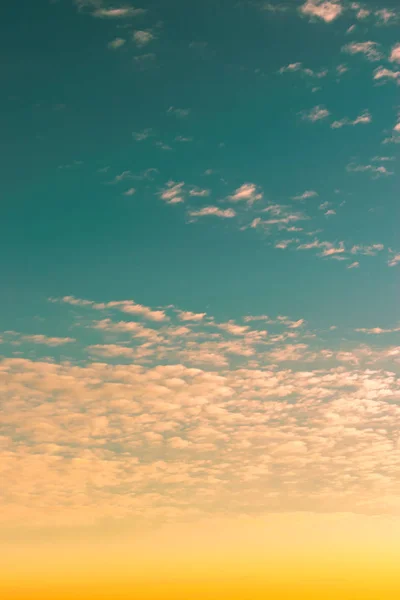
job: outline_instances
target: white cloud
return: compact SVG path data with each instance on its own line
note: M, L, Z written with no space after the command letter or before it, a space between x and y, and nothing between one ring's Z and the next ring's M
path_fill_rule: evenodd
M208 206L199 210L189 212L190 216L194 217L213 216L224 218L232 218L236 216L236 212L231 208L227 209L220 209L215 206Z
M398 12L397 14L394 10L386 9L388 8L384 8L379 10L378 10L374 13L378 18L379 23L385 25L389 24L395 21L398 21L399 17Z
M316 17L321 19L328 23L333 21L342 14L343 10L343 6L339 2L335 2L327 0L308 0L300 7L300 11L304 14L311 17Z
M193 197L208 197L210 194L210 190L206 189L193 188L189 191L189 195Z
M176 108L172 106L167 110L167 113L175 116L179 118L185 118L189 116L190 112L191 112L189 108L184 108L186 109L180 108Z
M383 175L384 176L393 175L393 172L388 171L385 166L381 166L377 167L373 165L358 165L351 163L345 168L349 172L372 172L375 176L379 176Z
M141 30L138 30L134 31L133 36L134 41L138 47L143 47L148 44L155 39L155 38L154 34L150 31Z
M292 197L293 200L304 200L309 198L318 197L318 193L316 191L312 190L307 190L302 193L302 194Z
M139 142L147 140L147 139L153 135L152 129L148 128L138 132L132 132L132 135L135 140Z
M395 253L391 252L391 254L388 264L389 267L393 267L400 263L400 253Z
M91 354L105 358L128 358L132 359L135 355L135 351L131 348L110 344L101 345L100 343L96 345L92 345L87 347L87 351Z
M316 122L327 118L330 114L329 110L322 106L318 105L308 111L304 111L301 113L302 115L303 120L306 120L312 122Z
M354 126L360 124L368 124L372 122L372 117L369 111L365 111L353 120L346 118L339 120L335 121L331 124L331 128L336 129L340 128L344 126Z
M101 310L116 309L127 314L139 316L154 321L160 321L169 320L164 310L154 310L148 307L136 303L132 300L118 301L111 301L104 303L99 303L94 301L76 298L73 296L65 296L60 299L48 299L52 302L60 302L72 305L78 307L89 307L95 310Z
M108 47L115 50L123 46L126 42L127 41L123 38L115 38L115 39L110 42L109 41Z
M175 204L184 202L183 191L184 182L177 183L172 181L167 183L167 187L161 192L161 199L166 201L169 204Z
M136 193L136 189L132 187L133 188L130 188L124 192L124 195L128 196L132 196Z
M189 311L178 311L178 316L179 320L184 321L192 321L196 322L203 321L203 320L206 315L206 313L196 313Z
M390 79L398 81L400 77L400 71L393 71L389 69L382 67L378 67L374 72L374 80L386 79Z
M352 263L346 268L351 269L358 268L360 263L357 261L356 261Z
M357 54L361 54L365 55L367 59L371 61L375 61L380 60L383 56L379 49L379 44L370 40L365 42L353 42L346 45L342 47L342 51L353 55Z
M13 331L3 332L15 339L17 339L19 343L29 343L49 346L50 347L56 347L76 342L76 339L67 337L50 337L42 334L26 335Z
M229 200L236 202L245 201L250 204L254 203L254 202L263 198L263 194L259 189L254 183L245 183L236 189L233 195L229 196Z
M379 252L384 250L384 245L382 244L373 244L368 246L362 245L354 245L351 250L352 255L353 254L359 254L369 256L374 256Z
M147 11L143 9L136 9L132 7L120 7L118 8L112 8L108 9L104 8L99 8L92 13L95 17L104 18L118 19L123 18L128 18L138 16L143 14Z
M291 63L286 66L282 67L278 72L282 74L288 72L299 72L307 76L317 78L323 78L328 74L328 70L314 71L309 68L305 68L301 62L297 62L295 63Z

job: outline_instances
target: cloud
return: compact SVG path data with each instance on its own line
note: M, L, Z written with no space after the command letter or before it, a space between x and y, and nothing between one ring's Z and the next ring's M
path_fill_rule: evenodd
M135 357L135 352L132 348L128 348L121 346L110 344L101 345L100 343L96 345L88 346L87 351L91 354L105 358L127 358L131 359Z
M354 126L360 124L368 124L372 122L372 117L369 111L365 111L353 120L346 118L339 120L335 121L331 124L331 128L335 129L340 128L347 125Z
M132 196L136 193L136 189L132 187L133 188L130 188L124 192L124 195L127 196Z
M393 22L398 21L400 15L393 10L390 10L386 8L382 8L384 9L376 10L374 14L378 17L378 23L383 25L387 25Z
M214 216L224 218L232 218L236 216L236 212L232 208L226 209L220 209L215 206L208 206L198 210L190 211L189 215L193 217Z
M338 2L334 2L327 0L307 0L299 9L302 14L312 17L316 17L323 20L327 23L329 23L333 21L341 15L343 11L342 5Z
M167 187L161 192L161 199L166 201L169 204L175 204L184 202L184 198L182 194L183 190L184 182L177 183L172 181L167 183Z
M318 193L316 191L312 190L307 190L302 193L302 194L292 197L293 200L304 200L309 198L318 197Z
M76 339L68 337L50 337L42 334L30 335L26 335L13 331L8 331L4 333L12 337L17 339L19 343L29 343L49 346L50 347L57 347L63 345L74 343L76 342Z
M376 328L359 328L355 329L355 331L360 333L364 333L368 335L379 335L383 334L399 332L400 331L400 327L386 329L378 327L374 327Z
M389 69L382 67L378 67L374 72L374 80L378 80L385 79L387 80L390 79L398 81L400 77L400 71L393 71Z
M353 55L357 54L361 54L365 55L367 59L371 61L375 61L379 60L383 58L383 54L378 50L379 44L370 40L365 42L353 42L346 45L342 47L342 52L344 52Z
M148 128L138 132L132 132L132 135L135 140L135 141L139 142L144 141L151 137L153 134L152 129Z
M358 165L351 163L345 168L349 172L370 172L377 176L382 176L380 175L386 176L393 175L393 172L388 171L385 166L381 166L377 167L374 165Z
M155 39L155 38L154 34L150 31L140 30L134 31L133 38L133 39L137 46L141 48L148 44Z
M314 241L307 243L300 244L297 248L297 250L304 250L319 249L323 251L318 256L325 257L334 256L339 254L343 254L345 251L344 243L341 241L336 247L333 243L325 241L314 240Z
M184 321L191 321L198 322L203 321L203 320L206 315L206 313L196 313L189 311L178 311L178 316L179 320Z
M318 105L308 111L304 111L301 113L303 120L306 120L312 122L316 122L327 118L330 114L329 110L322 106Z
M172 106L171 105L167 111L167 113L172 115L178 118L184 118L188 117L191 111L189 108L184 108L186 109L180 108L176 108Z
M347 266L347 269L351 269L358 268L360 264L358 261L356 261Z
M123 46L126 42L127 41L123 38L120 38L118 37L113 40L109 42L108 47L114 50L115 50Z
M282 67L278 72L282 74L288 72L299 72L304 75L315 78L321 78L325 77L328 73L327 69L319 71L314 71L308 68L304 68L301 62L297 62L295 63L291 63L286 66Z
M141 15L146 13L146 9L136 9L132 7L120 7L118 8L108 8L110 9L103 8L99 8L93 12L93 16L101 18L120 19L133 17Z
M369 246L358 245L354 245L351 250L352 255L353 254L358 254L370 256L374 256L379 252L384 250L384 245L382 244L373 244Z
M389 267L393 267L400 263L400 253L395 253L391 252L391 254L388 264Z
M206 189L193 188L189 191L189 195L193 197L208 197L210 194L210 190Z
M395 62L400 63L400 42L392 47L390 56L389 58L390 62Z
M95 310L101 310L116 309L127 314L144 317L143 318L159 322L167 320L169 319L164 310L154 310L148 307L136 303L132 300L118 301L111 301L104 303L98 303L90 300L80 299L73 296L65 296L60 299L50 299L51 302L59 302L78 307L90 307Z
M254 202L263 198L263 194L259 189L254 183L245 183L235 190L234 194L228 197L232 202L239 202L244 201L250 204L254 203Z

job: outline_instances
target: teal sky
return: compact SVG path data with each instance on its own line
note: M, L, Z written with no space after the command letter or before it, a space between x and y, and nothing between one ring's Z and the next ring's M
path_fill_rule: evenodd
M89 0L21 0L4 5L1 19L2 89L0 100L2 175L0 235L1 306L0 317L0 350L5 370L56 368L78 379L74 369L127 366L149 370L165 364L202 369L228 377L242 368L287 373L348 369L369 380L371 371L390 370L390 382L378 381L396 394L395 374L398 370L400 240L399 236L400 46L398 3L350 2L310 0L267 3L249 0L151 1L136 4ZM17 411L10 404L13 426L13 445L21 444ZM39 431L30 439L33 444L57 439ZM37 375L25 391L28 398L42 376ZM17 390L20 379L16 374L6 389ZM394 424L390 415L387 430L391 440ZM375 426L365 420L364 430ZM53 453L47 446L37 452Z

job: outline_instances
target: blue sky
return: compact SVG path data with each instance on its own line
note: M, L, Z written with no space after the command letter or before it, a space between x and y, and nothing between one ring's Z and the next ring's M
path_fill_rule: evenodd
M365 389L390 389L390 399L398 394L398 294L400 259L398 194L400 46L397 2L382 4L309 0L302 2L205 1L195 4L181 1L111 4L104 0L21 1L4 6L1 28L3 93L0 100L3 177L0 258L2 281L0 321L1 356L10 379L4 385L15 394L23 372L30 382L23 395L28 407L33 388L42 402L55 401L63 377L76 378L76 389L89 393L91 370L105 369L98 377L106 391L110 368L122 387L118 367L132 368L132 386L139 368L148 374L144 396L151 395L154 368L163 364L186 370L201 369L209 395L208 377L221 376L221 399L230 397L225 389L232 378L246 395L241 370L265 372L279 380L275 398L283 397L302 371L341 378L335 390L357 379L361 388L350 401L369 396ZM23 435L34 456L58 454L54 447L61 414L33 433L28 427ZM298 399L299 415L310 410L309 397L324 398L318 383L310 379L310 391ZM365 498L368 475L359 484L350 506L375 505L376 496ZM18 412L11 403L7 410L13 447L19 452ZM150 456L165 457L159 432L149 431L145 443L155 439ZM314 506L313 494L300 497L300 482L289 507ZM293 436L287 443L308 444L300 427L288 434L282 421L280 436ZM90 430L108 445L115 436L102 423ZM171 447L190 448L194 441L185 442L180 425ZM360 409L360 429L365 432L376 426ZM386 437L391 440L396 415L388 411ZM52 382L57 368L58 383L41 389L45 372ZM388 498L396 485L386 464ZM234 408L250 419L252 407L239 404ZM382 410L383 391L370 411ZM75 438L64 439L64 445L75 449ZM88 441L81 452L92 451ZM118 435L124 439L123 420Z

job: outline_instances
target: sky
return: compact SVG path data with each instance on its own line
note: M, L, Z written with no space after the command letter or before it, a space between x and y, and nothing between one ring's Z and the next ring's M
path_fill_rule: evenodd
M188 2L81 0L22 0L4 3L0 28L2 87L0 102L2 177L0 236L0 555L9 567L0 582L5 598L62 597L73 592L82 597L131 597L133 587L148 599L187 598L299 598L303 597L398 598L398 534L400 530L400 319L398 307L400 251L398 194L400 135L400 11L397 2L210 0Z

